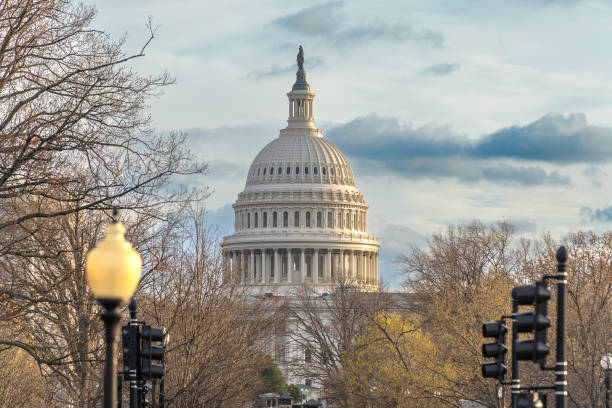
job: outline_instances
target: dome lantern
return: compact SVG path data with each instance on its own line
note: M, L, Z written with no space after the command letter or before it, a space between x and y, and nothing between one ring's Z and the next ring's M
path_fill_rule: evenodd
M296 80L291 90L287 95L289 99L289 107L288 128L309 128L314 129L313 100L315 95L310 89L310 87L306 80L306 74L303 68L304 58L303 48L299 45L299 52L297 56L298 71L296 73Z

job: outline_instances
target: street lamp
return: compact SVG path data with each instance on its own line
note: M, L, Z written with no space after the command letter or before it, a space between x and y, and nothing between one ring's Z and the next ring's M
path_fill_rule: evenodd
M605 388L606 392L605 397L605 407L610 408L610 372L612 369L612 354L608 353L601 358L600 364L605 374Z
M117 403L116 386L116 360L114 342L117 334L120 317L117 308L128 301L138 286L142 265L140 256L125 239L125 229L122 224L115 221L106 227L106 238L87 254L86 267L87 279L94 296L103 307L101 318L104 323L105 329L106 357L104 380L104 408L116 408Z

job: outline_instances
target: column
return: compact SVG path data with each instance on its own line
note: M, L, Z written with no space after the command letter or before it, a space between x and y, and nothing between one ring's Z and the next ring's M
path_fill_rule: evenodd
M286 263L287 269L287 283L291 283L292 281L292 275L293 263L292 254L290 249L287 249L286 257L287 261Z
M344 280L345 276L345 252L344 250L340 250L339 257L339 269L338 273L340 277Z
M377 284L378 282L378 253L376 253L375 256L375 261L374 259L375 265L374 281L373 283Z
M372 284L374 280L374 252L370 253L370 264L369 279L369 283Z
M232 282L233 276L233 269L232 271L233 265L233 253L232 251L228 251L228 265L229 277L229 281Z
M246 270L245 265L246 261L245 258L245 254L243 250L241 250L240 253L240 283L243 284L244 284L246 280L245 277L245 272Z
M274 248L274 283L279 283L280 281L280 265L278 249Z
M325 276L324 278L325 282L330 283L331 281L332 261L332 250L328 248L327 255L325 272Z
M366 254L364 250L363 252L362 250L360 258L361 260L360 266L361 264L361 278L362 282L365 282L367 280L365 279L366 273Z
M312 264L313 282L314 284L318 284L319 264L319 253L318 249L315 249L314 252L312 260Z
M253 250L251 250L250 253L250 259L249 282L251 283L255 283L255 255Z
M357 276L356 265L355 259L356 255L355 251L350 250L352 251L349 251L349 266L350 278L354 280Z
M305 282L306 280L306 272L305 253L305 249L301 248L300 251L300 268L298 282Z
M268 277L266 261L266 250L262 248L261 253L261 278L260 280L261 284L266 284L268 280Z

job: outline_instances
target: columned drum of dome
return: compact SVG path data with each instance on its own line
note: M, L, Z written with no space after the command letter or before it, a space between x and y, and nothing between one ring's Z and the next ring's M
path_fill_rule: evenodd
M273 293L282 295L301 285L309 285L317 290L324 291L337 280L343 277L372 289L378 286L378 240L366 232L366 215L368 206L356 186L352 168L343 153L333 144L324 138L321 131L315 127L313 109L314 94L310 89L303 66L303 52L300 46L296 80L289 94L288 126L258 153L250 167L245 187L234 204L235 217L234 234L224 237L223 246L225 277L232 280L256 293Z

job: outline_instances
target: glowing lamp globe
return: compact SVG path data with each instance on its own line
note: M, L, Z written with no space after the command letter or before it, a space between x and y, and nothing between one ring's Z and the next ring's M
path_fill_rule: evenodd
M140 255L133 249L131 244L125 240L125 228L121 223L115 222L106 226L106 238L87 254L86 265L87 280L95 297L100 300L110 300L124 303L129 300L137 288L141 273L142 263Z

